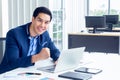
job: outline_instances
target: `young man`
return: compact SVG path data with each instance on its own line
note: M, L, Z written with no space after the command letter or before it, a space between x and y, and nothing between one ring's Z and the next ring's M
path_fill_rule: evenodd
M51 22L52 16L51 12L48 8L44 7L40 7L36 8L33 14L32 21L32 22L22 25L8 31L6 38L6 47L4 57L0 66L0 73L1 73L20 67L26 67L34 65L35 62L37 61L46 59L50 57L56 62L60 54L60 51L56 48L54 44L51 40L51 39L47 30L50 22Z

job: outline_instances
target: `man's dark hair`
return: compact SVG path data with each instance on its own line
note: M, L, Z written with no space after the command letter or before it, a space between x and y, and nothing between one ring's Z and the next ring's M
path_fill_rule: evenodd
M52 13L51 12L48 8L44 7L38 7L34 10L33 15L33 17L36 18L37 17L39 13L44 13L50 16L50 22L52 18Z

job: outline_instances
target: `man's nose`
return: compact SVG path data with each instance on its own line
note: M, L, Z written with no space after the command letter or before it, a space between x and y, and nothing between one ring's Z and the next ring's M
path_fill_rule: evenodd
M45 22L41 22L41 26L44 27L45 26Z

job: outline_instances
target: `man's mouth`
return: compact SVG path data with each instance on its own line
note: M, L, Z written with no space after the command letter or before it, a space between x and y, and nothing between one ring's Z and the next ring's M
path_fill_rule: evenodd
M45 30L42 28L38 28L39 33L40 32L43 32Z

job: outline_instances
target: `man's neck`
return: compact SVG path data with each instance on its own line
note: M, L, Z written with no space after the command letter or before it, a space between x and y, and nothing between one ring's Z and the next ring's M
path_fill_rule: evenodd
M33 25L31 24L29 28L29 32L31 37L35 37L39 35L35 34L35 32L33 30Z

